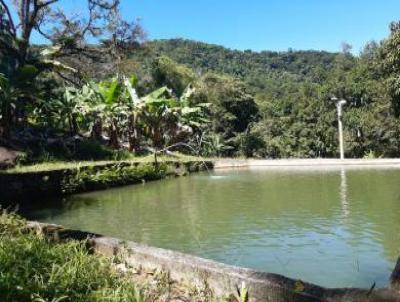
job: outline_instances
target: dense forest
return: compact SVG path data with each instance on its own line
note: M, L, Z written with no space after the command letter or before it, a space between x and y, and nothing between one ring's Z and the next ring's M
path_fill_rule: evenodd
M273 158L300 157L338 157L337 126L336 107L331 97L343 98L348 101L344 116L346 151L347 157L395 157L400 155L400 136L398 104L398 76L396 46L399 41L399 25L394 22L391 26L391 35L382 42L368 42L363 51L357 56L350 54L350 45L343 45L343 51L336 53L314 51L260 52L231 50L223 47L187 40L180 39L153 41L146 43L130 57L129 62L140 67L143 79L151 79L150 84L171 86L178 94L186 84L191 83L198 88L200 94L213 104L212 117L212 126L208 133L210 141L217 140L222 148L222 155L241 155ZM149 84L143 81L143 89Z
M336 106L331 97L343 98L348 101L343 118L345 129L345 149L347 157L400 157L400 50L400 23L394 22L390 25L390 36L379 42L369 42L358 56L352 55L350 45L344 45L342 52L334 53L315 51L260 52L231 50L220 46L180 39L145 41L141 25L122 20L117 7L118 1L88 0L89 15L94 19L70 21L52 6L58 1L50 1L28 7L29 18L22 19L18 30L7 7L0 3L0 70L1 144L27 153L32 160L71 159L90 159L156 152L172 149L200 156L238 156L272 158L338 157ZM45 45L34 45L30 36L35 29L50 41ZM26 13L25 1L19 1L20 17ZM41 26L45 21L55 26L48 33ZM109 22L100 33L99 27L105 20ZM89 45L95 36L98 43Z

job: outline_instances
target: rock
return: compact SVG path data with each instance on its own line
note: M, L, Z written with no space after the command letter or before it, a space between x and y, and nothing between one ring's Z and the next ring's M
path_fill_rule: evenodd
M15 166L17 162L18 156L18 152L17 152L14 150L9 149L0 146L0 170L5 169L11 168Z

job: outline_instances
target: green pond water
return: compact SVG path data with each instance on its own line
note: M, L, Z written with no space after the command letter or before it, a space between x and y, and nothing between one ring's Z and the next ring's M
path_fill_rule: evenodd
M378 287L386 286L391 272L400 253L400 169L375 169L325 168L310 170L295 168L265 169L255 168L246 170L230 170L201 174L195 174L191 176L79 195L69 197L59 205L39 210L33 210L28 214L29 218L134 241L193 254L225 263L252 268L262 271L277 273L330 287L370 287L375 281Z

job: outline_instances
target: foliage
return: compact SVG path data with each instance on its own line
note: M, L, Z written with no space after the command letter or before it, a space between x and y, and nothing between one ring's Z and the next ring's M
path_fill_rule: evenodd
M67 15L60 0L17 0L10 3L6 1L0 1L0 72L6 75L9 85L6 98L2 97L0 107L1 137L8 140L12 138L12 132L19 128L25 128L30 116L35 121L37 117L41 115L41 122L45 121L47 127L54 127L52 117L45 119L47 111L53 112L57 106L59 114L63 115L60 124L67 119L71 134L75 135L78 131L77 127L78 109L67 88L64 97L57 99L62 104L47 104L48 100L57 98L54 92L57 92L56 86L66 82L79 86L82 81L81 65L75 56L87 56L92 59L111 52L118 56L141 38L140 26L134 22L130 23L122 20L119 11L119 0L87 0L87 15L77 16L71 16ZM45 48L36 46L31 44L31 38L34 33L41 36L48 42L49 46ZM87 39L110 41L103 49L87 46Z
M29 142L29 149L26 154L26 156L22 159L21 164L27 165L35 163L50 162L66 161L109 160L117 159L122 160L128 159L134 155L123 150L115 150L105 145L90 139L77 140L69 138L65 139L59 137L50 143L45 140L33 142Z
M79 167L72 173L63 179L62 190L65 193L72 193L96 189L103 189L112 187L118 185L123 185L135 183L143 181L159 179L165 177L167 166L162 163L157 166L150 163L147 164L122 163L118 164L111 164L106 167L101 167L91 166L79 168Z
M179 96L181 96L188 85L194 82L196 77L193 71L189 68L183 65L177 64L172 60L168 57L163 56L158 58L153 62L152 67L152 74L154 81L155 86L162 86L164 85L170 88Z
M51 241L40 234L26 230L25 222L16 216L2 213L0 218L0 290L3 301L34 301L38 302L47 301L88 301L117 302L128 301L137 302L142 301L140 293L128 278L119 275L113 268L110 260L97 256L93 256L88 254L84 243L72 241L60 244Z
M145 136L149 137L154 148L159 150L164 148L168 145L185 141L185 136L193 133L196 128L200 128L202 124L209 122L204 116L203 108L209 105L204 103L195 105L190 105L190 100L192 93L190 86L180 99L175 98L170 90L166 87L162 87L146 96L142 99L141 106L141 111L139 115L142 131Z
M301 76L314 75L316 69L326 70L333 66L336 55L328 52L312 51L300 51L276 52L268 51L256 52L249 50L244 51L232 50L219 46L189 40L179 39L172 39L168 40L161 40L147 43L147 47L153 50L157 54L165 55L177 62L191 67L195 70L205 73L210 71L222 74L226 74L244 79L249 79L260 82L271 73L278 72L288 72Z
M210 117L212 128L210 133L192 140L206 142L208 137L219 137L221 144L231 147L223 151L223 155L240 155L276 158L287 157L334 157L338 155L336 106L330 99L334 96L348 100L344 115L346 156L359 158L371 151L378 157L395 157L400 155L399 140L398 87L397 83L400 71L398 48L400 42L398 22L391 24L391 35L380 44L375 42L368 42L359 56L354 56L347 51L336 53L309 51L268 52L236 51L213 45L181 39L153 41L145 44L146 59L139 52L130 58L146 63L153 54L167 56L177 62L193 69L199 75L194 83L197 89L195 96L199 102L211 102Z
M380 49L380 55L383 62L382 66L382 70L386 78L393 109L396 116L399 117L400 115L400 82L399 78L400 68L400 54L399 50L400 38L400 22L392 22L390 26L390 37L383 41L383 45Z

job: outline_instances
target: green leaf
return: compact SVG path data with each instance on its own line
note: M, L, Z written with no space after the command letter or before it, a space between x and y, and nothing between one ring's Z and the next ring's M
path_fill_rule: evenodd
M201 112L201 108L195 107L186 107L182 108L182 114L184 115L188 115L193 113L197 113Z
M41 51L41 55L45 57L50 56L52 56L59 52L61 48L62 47L58 45L54 45L56 46L53 46L46 48L45 49Z
M155 99L162 98L171 98L172 96L171 90L164 86L164 87L158 89L149 94L143 98L146 102L146 100L151 98Z
M130 84L132 87L136 87L138 83L138 77L135 75L134 75L130 77L129 80Z

